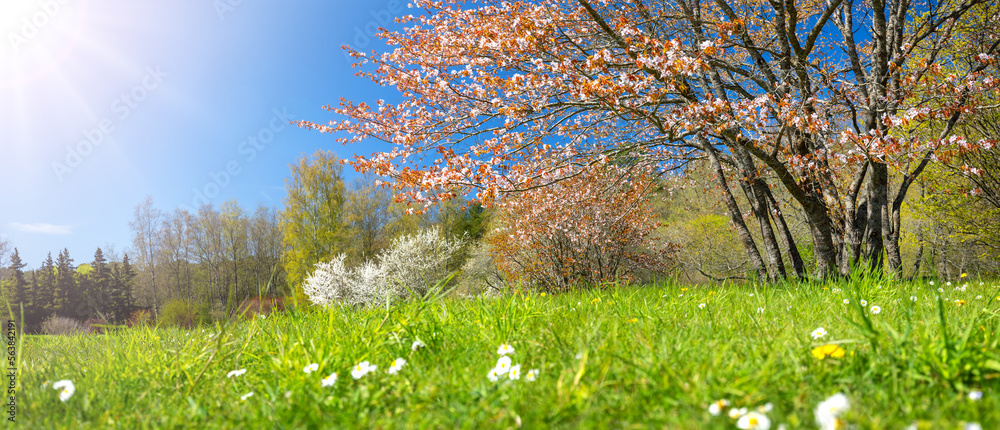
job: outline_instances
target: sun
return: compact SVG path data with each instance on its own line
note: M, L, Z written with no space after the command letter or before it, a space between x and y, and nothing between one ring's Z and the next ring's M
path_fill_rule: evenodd
M77 4L68 0L42 0L40 1L5 1L0 7L0 62L6 66L0 69L0 87L18 86L54 72L72 54L80 39L84 14L86 7L83 3Z

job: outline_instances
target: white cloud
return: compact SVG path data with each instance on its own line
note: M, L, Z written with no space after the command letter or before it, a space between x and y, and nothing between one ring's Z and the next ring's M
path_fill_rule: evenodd
M23 232L56 235L64 235L71 234L71 226L65 225L55 225L44 223L24 224L15 222L11 222L10 225L13 228Z

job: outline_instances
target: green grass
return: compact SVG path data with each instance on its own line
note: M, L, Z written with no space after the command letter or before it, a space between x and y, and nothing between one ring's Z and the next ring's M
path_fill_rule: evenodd
M480 299L436 298L387 308L322 310L281 314L202 329L136 328L105 335L65 337L21 337L16 422L30 428L76 427L317 428L516 428L636 428L735 428L735 421L708 413L707 405L720 398L751 409L771 401L771 427L815 428L814 410L818 402L841 391L851 399L847 420L855 428L902 428L918 421L920 428L962 428L965 422L980 422L984 428L1000 428L1000 364L997 287L971 280L965 292L944 285L944 294L925 284L868 282L764 287L685 287L678 285L627 287L550 296L530 295ZM507 341L515 348L512 360L527 369L541 369L537 380L490 382L486 376L498 359L497 346ZM809 351L825 343L837 343L847 351L843 359L816 359ZM67 402L60 402L51 382L72 379L77 391ZM358 380L351 379L350 368L366 359L379 369ZM409 361L396 376L384 372L396 356ZM334 371L340 376L334 387L320 387L320 380ZM875 316L858 305L861 298L883 310ZM815 342L809 333L822 326L829 334ZM411 343L419 337L428 346L411 352ZM227 371L247 368L243 376L226 378ZM972 389L984 392L981 401L969 400ZM311 362L320 365L317 373L302 372Z

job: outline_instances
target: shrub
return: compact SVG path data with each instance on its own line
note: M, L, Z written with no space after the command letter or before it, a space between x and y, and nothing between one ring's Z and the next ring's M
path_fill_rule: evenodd
M182 299L173 299L167 303L159 317L159 322L169 326L178 326L186 328L190 328L210 321L209 309L206 304L197 303Z
M367 262L353 269L348 269L344 263L347 254L341 254L330 261L316 263L314 272L308 277L303 285L303 290L313 304L324 306L336 302L354 305L368 303L378 296L379 289L384 287L384 280L379 266L371 262Z
M149 325L152 321L152 315L150 311L146 309L135 309L130 315L127 321L127 327L133 327L139 325Z
M87 333L95 334L103 334L107 323L105 320L98 318L90 318L84 322L84 328Z
M607 164L565 172L565 178L553 184L512 195L499 205L497 217L500 227L491 234L490 241L499 267L511 281L520 280L544 290L563 290L615 281L636 279L639 271L663 271L671 266L676 246L655 241L652 234L659 226L649 201L650 189L656 185L650 174L637 167L634 171Z
M73 319L64 317L54 316L43 322L42 327L42 332L46 334L67 336L85 333L85 327L79 322Z
M505 284L505 279L503 274L497 267L494 254L487 243L477 243L470 248L468 258L462 268L462 276L457 289L458 294L468 296L476 296L496 294L502 292Z
M405 235L394 240L389 248L379 256L383 274L391 286L391 293L393 298L408 298L412 294L423 296L427 294L430 288L438 284L448 276L451 270L450 264L453 256L463 247L463 241L446 237L438 228L421 231L414 235Z
M303 285L303 290L314 304L327 305L335 301L352 305L371 304L388 296L393 299L404 299L411 296L411 291L418 296L426 295L430 288L446 278L449 272L449 262L462 245L462 241L445 238L438 229L433 229L395 239L389 248L381 253L375 261L369 261L349 269L345 264L346 255L342 254L327 262L316 263L316 268Z

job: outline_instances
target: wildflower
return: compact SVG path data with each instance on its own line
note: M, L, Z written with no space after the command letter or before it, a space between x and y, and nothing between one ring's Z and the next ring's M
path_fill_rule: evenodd
M917 297L915 296L911 296L910 299L912 302L916 302L917 301Z
M546 293L545 292L541 292L540 295L540 297L546 297Z
M967 273L962 273L960 276L960 278L966 278L968 276Z
M402 358L397 358L391 363L390 367L387 371L388 373L393 375L397 374L400 369L406 364L406 360Z
M631 318L629 321L629 323L634 323L638 322L638 318Z
M508 356L502 356L498 361L495 367L494 367L501 375L509 372L511 368L511 358Z
M966 291L967 285L968 284L964 284L958 289L961 291Z
M254 392L252 391L241 396L241 401L244 401L250 397L254 396Z
M965 430L982 430L982 426L979 423L975 422L967 422L963 428Z
M968 398L973 401L977 401L981 399L983 395L982 391L977 390L969 391Z
M818 425L824 430L834 430L839 428L843 428L845 423L840 418L849 408L849 402L846 396L842 393L838 393L819 403L815 411L815 417Z
M352 376L355 380L359 379L367 374L372 371L376 370L377 366L371 364L367 361L363 361L354 366L351 372Z
M747 412L746 408L732 408L728 411L727 415L732 419L737 419L747 413Z
M705 303L701 303L697 306L701 309L703 309L707 306L706 305Z
M495 368L492 368L486 377L492 382L497 382L501 374L499 370Z
M724 399L720 399L712 403L708 408L709 413L714 416L717 416L722 413L723 409L730 404L728 400Z
M327 377L323 379L322 378L321 385L323 387L328 387L332 386L336 383L337 379L338 378L336 372L332 373Z
M740 429L753 429L768 430L771 424L767 416L755 411L750 412L741 416L735 425Z
M231 378L235 376L240 376L246 373L247 370L244 368L245 369L240 369L231 371L227 373L227 378Z
M938 288L938 291L939 293L943 293L944 289L942 288Z
M756 410L762 414L770 413L773 409L773 403L769 402L758 407Z
M957 298L954 302L956 306L962 306L966 304L966 301L958 299Z
M935 285L934 281L930 281L929 284L930 285L932 286Z
M539 372L539 369L530 369L526 375L525 378L526 381L535 381Z
M260 319L266 319L266 316L264 314L260 314L258 315Z
M307 374L318 370L318 365L317 363L313 363L304 367L303 370Z
M817 339L824 337L827 333L827 331L822 327L818 327L820 328L815 329L811 334L814 340Z
M824 359L827 357L839 358L843 358L846 352L844 349L837 345L833 344L828 344L815 348L811 351L812 355L818 359Z
M976 298L978 300L980 300L984 297L981 295L977 295Z
M520 372L521 366L522 365L518 364L511 367L508 373L508 377L512 380L516 380L520 379L521 372L520 374Z
M416 339L412 344L411 347L411 351L415 351L426 346L420 339Z
M497 354L502 355L510 354L514 352L514 348L509 344L501 344L497 350Z
M764 308L762 307L758 307L757 310L758 313L762 313L764 312Z
M880 314L882 310L880 306L876 305L874 305L870 308L870 312L873 314Z
M592 304L596 304L596 303L600 302L600 298L594 298L596 299L592 299L590 303Z
M687 288L681 288L682 293L683 292L685 292L689 289Z
M60 380L53 383L52 386L53 389L58 390L59 396L60 401L65 402L75 393L75 387L74 383L70 380Z
M844 299L843 302L845 305L850 303L849 299Z
M946 281L946 286L951 286L952 284L949 280L947 283Z
M863 299L862 300L861 298L860 303L863 307L866 306L867 306L867 300Z

